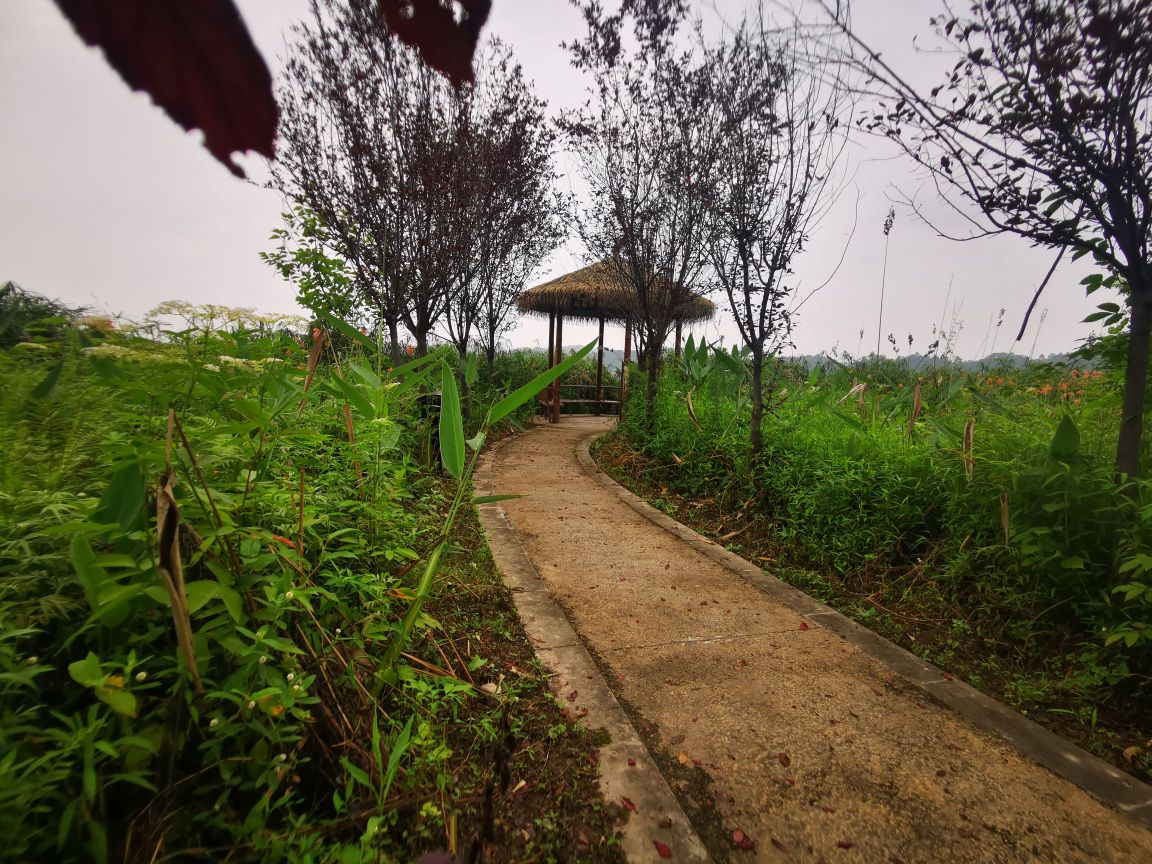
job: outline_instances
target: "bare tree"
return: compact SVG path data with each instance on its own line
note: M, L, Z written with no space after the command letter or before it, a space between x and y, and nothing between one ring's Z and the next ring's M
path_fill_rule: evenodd
M983 0L971 3L965 17L947 8L931 22L940 40L955 53L955 64L938 85L923 93L854 34L846 3L823 7L839 26L847 44L836 52L840 63L868 74L879 104L860 121L865 128L888 136L930 174L945 200L966 199L980 215L953 205L973 226L968 238L1008 232L1074 257L1091 255L1100 267L1120 276L1129 318L1129 341L1115 466L1119 475L1137 475L1140 469L1152 323L1152 7L1146 0Z
M849 105L845 89L821 80L807 62L806 36L800 28L768 33L762 18L758 32L751 31L746 23L735 29L726 44L714 51L709 65L718 81L720 119L724 142L716 162L708 198L711 205L707 249L715 278L724 292L751 361L751 410L750 443L753 455L761 452L765 390L773 384L764 380L765 364L787 345L792 330L793 262L836 197L835 166L847 140L841 117Z
M280 158L273 168L273 183L284 193L314 213L329 245L352 271L347 306L373 316L387 328L394 358L399 357L399 326L406 300L388 274L393 216L390 207L396 185L394 170L394 144L387 101L380 96L391 86L384 73L401 49L394 45L369 3L358 0L312 0L309 19L297 27L286 65L286 85L281 96Z
M281 160L274 170L274 181L280 189L317 215L333 248L351 267L357 302L372 311L387 328L394 358L399 356L399 329L402 323L414 337L418 353L426 352L428 336L448 306L466 248L463 176L470 170L460 141L462 108L467 98L391 37L370 0L312 0L310 20L299 26L289 55L283 105Z
M467 244L465 254L459 256L459 286L446 316L449 337L463 358L474 335L478 335L485 350L490 377L497 343L518 292L528 274L559 241L558 201L554 191L553 153L555 136L546 117L544 103L537 99L507 47L494 40L479 60L476 84L467 93L466 122L460 138L471 171L461 177L463 185L461 205L467 225L462 241Z
M590 101L562 121L589 185L590 202L577 226L592 257L604 261L632 299L631 320L644 347L647 377L647 415L650 426L654 418L654 399L662 349L673 324L706 287L700 277L707 262L704 243L707 221L706 187L720 141L717 101L708 58L695 45L679 46L687 15L686 0L624 0L618 14L606 15L596 1L579 3L588 28L585 38L568 46L575 66L590 75L592 83ZM625 42L636 46L625 52Z

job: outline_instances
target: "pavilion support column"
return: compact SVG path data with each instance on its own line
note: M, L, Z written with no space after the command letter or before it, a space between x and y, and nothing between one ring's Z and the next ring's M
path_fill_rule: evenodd
M558 312L556 319L556 338L555 340L556 366L563 360L563 339L562 334L563 316L563 312ZM554 383L552 410L552 423L558 423L560 419L561 395L561 380L558 378Z
M555 331L556 313L553 311L549 313L549 322L547 358L547 367L550 371L555 364L556 357L555 344ZM551 411L552 395L555 384L554 383L545 390L545 396L547 411L549 422L551 422Z
M603 391L602 386L604 352L604 318L602 314L599 319L597 360L596 377L596 414L601 416L602 412Z
M678 319L675 324L675 355L676 359L680 359L682 356L682 321Z

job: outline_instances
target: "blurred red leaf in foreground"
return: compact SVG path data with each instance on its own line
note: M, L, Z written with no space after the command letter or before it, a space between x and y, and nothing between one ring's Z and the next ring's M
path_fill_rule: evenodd
M84 42L101 49L109 63L132 89L145 90L172 119L186 130L203 129L207 150L238 177L244 174L232 160L232 153L251 150L272 159L278 116L271 76L232 0L56 0L57 5Z
M472 61L481 30L490 12L491 0L457 0L463 13L457 22L451 3L446 4L439 0L379 0L379 11L390 30L402 41L414 47L429 66L443 74L457 87L474 80Z

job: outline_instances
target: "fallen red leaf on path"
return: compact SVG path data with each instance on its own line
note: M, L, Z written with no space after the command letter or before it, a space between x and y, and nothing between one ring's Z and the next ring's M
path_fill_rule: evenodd
M741 830L737 829L732 832L732 839L735 845L742 850L750 851L755 849L755 842ZM774 845L777 842L773 840Z
M850 849L854 847L854 842L847 840L841 840L837 842L837 847L844 849Z
M659 841L654 840L653 844L660 857L666 859L670 859L672 855L670 848L665 844Z
M953 674L945 672L943 675L944 680L949 681L955 680Z
M636 806L628 797L621 796L620 801L622 806L626 809L632 812L637 812Z
M777 755L777 758L781 765L785 767L789 767L791 763L790 756L786 753L782 752Z
M806 631L809 629L809 625L805 622L801 621L803 622L800 622L799 629L802 631Z
M635 759L631 757L630 756L627 760L627 764L631 767L633 767L637 764Z
M826 805L821 805L820 808L823 812L832 813L836 812L834 808Z

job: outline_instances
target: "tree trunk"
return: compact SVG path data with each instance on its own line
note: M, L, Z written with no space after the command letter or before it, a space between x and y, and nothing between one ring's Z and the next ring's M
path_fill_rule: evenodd
M393 365L400 365L402 361L399 340L399 328L397 320L389 320L386 322L389 338L389 345Z
M495 348L494 344L490 344L485 348L486 358L486 380L490 385L494 379Z
M459 361L460 379L459 390L460 388L461 411L462 417L466 424L470 416L469 409L469 389L466 371L467 367L467 346L465 342L465 347L457 346Z
M762 449L763 392L762 387L764 358L762 353L754 351L752 359L751 382L751 402L750 443L751 453L754 461L760 454Z
M425 331L418 330L413 333L415 340L415 353L417 357L422 357L426 356L428 347L427 342L427 332Z
M655 362L650 359L646 367L647 379L646 405L647 429L649 435L653 434L655 430L655 405L657 386L657 367Z
M1152 304L1152 287L1131 284L1130 326L1128 351L1124 382L1122 415L1116 451L1116 470L1118 475L1136 476L1140 474L1140 460L1144 417L1146 404L1152 323L1150 308Z

